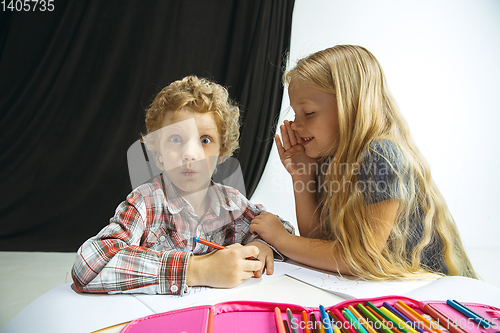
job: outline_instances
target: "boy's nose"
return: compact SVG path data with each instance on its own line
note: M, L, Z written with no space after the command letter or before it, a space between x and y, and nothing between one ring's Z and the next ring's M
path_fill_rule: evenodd
M188 162L192 162L198 160L203 153L203 149L199 143L193 140L189 140L183 147L182 156L181 156L183 161Z

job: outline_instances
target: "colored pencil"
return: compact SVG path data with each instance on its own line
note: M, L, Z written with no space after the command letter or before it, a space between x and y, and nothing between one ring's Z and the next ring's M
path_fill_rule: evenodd
M288 321L290 325L290 329L292 333L298 333L298 331L294 324L293 326L293 315L292 311L288 308L287 307L286 311L288 319Z
M368 300L366 303L368 307L375 311L377 313L387 321L392 323L394 327L395 328L400 331L405 333L409 333L405 328L400 326L399 324L399 320L395 320L389 316L381 309L384 307L378 308L370 302Z
M447 300L447 305L453 308L468 318L473 320L484 328L488 328L492 325L487 320L463 305L454 300Z
M333 333L332 323L323 305L319 305L319 308L323 326L326 333Z
M436 332L441 332L441 330L439 327L435 327L436 325L432 323L413 309L403 302L402 301L398 301L396 304L400 305L402 307L407 311L412 314L416 317L420 319L431 331Z
M356 318L350 311L350 310L346 308L342 313L346 319L347 318L350 321L351 325L356 331L358 333L368 333L365 328L361 325L360 324Z
M447 329L453 333L466 333L463 329L458 326L455 326L451 320L445 315L443 314L438 310L433 307L429 304L424 305L424 311L435 319L439 321L438 322L442 326Z
M352 333L357 333L355 329L350 325L350 323L343 315L338 309L332 309L332 312L339 318L341 323L343 323L342 327L343 327L348 330Z
M417 331L421 333L423 333L423 331L422 329L418 327L407 317L402 313L395 308L393 306L386 302L384 302L383 305L396 316L399 318L415 331Z
M409 333L417 333L417 331L410 327L404 320L400 318L388 309L386 307L382 306L381 308L380 306L380 311L382 311L387 316L392 319L391 320L397 324L399 329L403 330Z
M335 314L330 310L327 312L332 316L333 320L336 324L336 326L340 324L340 327L337 327L340 329L342 333L351 333L351 332L346 326L345 328L346 324L345 325L344 321L337 317L337 315Z
M309 321L307 315L307 313L304 309L302 312L302 319L305 324L304 333L311 333L311 332L308 326Z
M370 333L377 333L375 330L367 320L367 319L360 314L352 305L349 305L348 308L351 312L358 320L359 323Z
M318 322L317 322L315 314L312 312L311 311L310 317L310 321L311 321L314 332L319 333L320 333Z
M395 308L402 313L408 318L415 323L413 324L417 326L421 329L424 330L424 329L429 332L433 332L433 330L428 326L420 319L415 316L411 313L409 312L398 303L394 304L394 308Z
M207 333L213 333L214 319L214 313L212 308L210 308L209 311L208 319L207 324Z
M374 324L376 330L377 330L383 333L392 333L392 331L388 328L387 327L384 322L377 317L364 306L360 303L358 303L357 306L361 313L363 313L365 317L369 318Z
M277 307L276 306L274 310L275 316L276 325L278 333L285 333L285 326L284 326L282 318L280 309Z
M392 322L388 321L373 309L367 306L365 308L369 311L377 318L384 323L385 327L392 331L390 332L397 333L403 333L397 329Z
M195 241L210 247L220 250L229 249L225 246L197 237L193 237ZM251 256L253 257L248 257L245 259L250 260L259 260L258 258Z
M285 332L287 333L291 333L290 330L287 320L283 320L283 324L285 328Z

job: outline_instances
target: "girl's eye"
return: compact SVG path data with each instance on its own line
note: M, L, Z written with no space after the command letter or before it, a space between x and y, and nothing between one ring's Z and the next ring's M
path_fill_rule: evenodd
M208 144L212 142L211 138L209 137L205 137L207 136L203 137L202 137L200 141L201 141L202 144Z
M304 112L305 116L308 117L314 114L314 112Z
M169 142L174 143L178 143L182 142L182 140L180 136L176 135L172 135L169 139Z

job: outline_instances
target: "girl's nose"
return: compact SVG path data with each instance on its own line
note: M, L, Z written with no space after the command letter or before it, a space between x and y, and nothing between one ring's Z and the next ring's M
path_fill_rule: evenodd
M290 122L292 130L297 131L301 131L303 128L303 126L301 122L295 117L293 121Z

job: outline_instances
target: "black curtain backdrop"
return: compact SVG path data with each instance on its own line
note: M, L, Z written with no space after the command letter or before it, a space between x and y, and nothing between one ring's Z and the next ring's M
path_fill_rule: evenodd
M264 169L271 147L275 123L282 101L281 66L290 41L293 0L243 0L113 1L55 0L54 11L13 12L9 10L0 13L0 224L0 251L75 251L87 239L107 224L115 209L131 190L126 154L127 150L144 129L144 111L159 90L173 81L191 74L209 78L228 87L231 97L243 107L240 148L235 156L241 163L248 196L252 194Z

